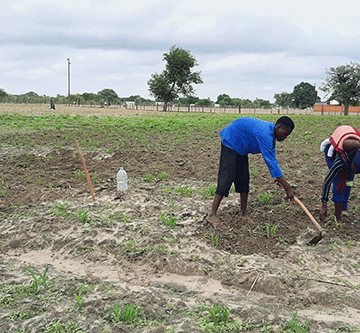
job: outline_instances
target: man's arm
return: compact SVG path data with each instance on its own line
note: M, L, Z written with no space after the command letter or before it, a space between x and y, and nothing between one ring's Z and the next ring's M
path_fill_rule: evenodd
M283 176L276 178L276 180L277 184L282 186L286 192L287 196L291 199L293 200L296 193L295 192L291 187L289 183L287 183L287 182Z

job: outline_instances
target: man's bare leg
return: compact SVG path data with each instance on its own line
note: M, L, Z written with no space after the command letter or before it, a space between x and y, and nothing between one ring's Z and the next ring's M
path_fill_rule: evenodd
M248 193L240 193L241 210L242 215L245 216L246 216L246 212L248 199Z
M214 200L212 206L211 212L209 214L206 218L206 220L214 226L218 226L222 225L220 220L216 214L220 204L223 198L223 196L218 194L215 194Z
M244 216L245 220L249 220L249 222L253 222L254 221L250 218L246 216L247 205L248 199L248 193L246 192L244 193L240 193L240 195L241 211L243 218Z
M341 201L337 202L334 202L335 210L335 214L334 214L337 220L337 222L340 222L341 221L341 217L343 208L343 202Z

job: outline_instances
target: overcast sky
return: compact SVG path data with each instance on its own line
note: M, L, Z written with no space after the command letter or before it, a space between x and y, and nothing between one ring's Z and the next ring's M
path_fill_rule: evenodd
M21 94L31 91L49 96L68 95L68 57L70 61L71 94L90 92L96 93L105 88L114 89L121 98L136 94L150 99L147 82L153 73L160 73L164 68L163 54L168 52L172 44L187 50L197 59L199 65L193 69L201 72L204 83L195 87L197 96L215 101L218 95L225 93L233 98L266 99L272 101L275 93L292 92L294 86L302 82L308 82L318 88L323 84L329 68L352 62L360 62L360 30L358 1L344 0L334 4L328 1L316 0L291 1L287 0L223 0L219 1L203 0L93 0L3 0L0 15L0 87L10 94Z

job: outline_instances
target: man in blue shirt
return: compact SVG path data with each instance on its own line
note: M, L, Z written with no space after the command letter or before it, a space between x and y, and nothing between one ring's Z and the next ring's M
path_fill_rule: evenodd
M245 217L248 198L250 177L249 170L248 153L255 154L261 153L268 167L272 177L276 178L276 182L284 188L288 197L293 200L295 193L291 187L284 178L276 158L276 141L283 141L289 136L294 128L294 124L290 117L284 116L278 119L276 124L249 117L243 117L235 120L221 131L220 135L222 139L220 160L217 187L211 211L206 220L214 226L222 225L222 223L216 214L219 206L224 196L228 196L232 183L234 183L236 192L240 193L241 209L242 215Z

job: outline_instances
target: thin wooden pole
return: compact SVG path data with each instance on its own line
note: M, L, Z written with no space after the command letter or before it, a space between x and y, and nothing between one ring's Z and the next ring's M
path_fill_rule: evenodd
M83 156L79 145L78 140L76 140L76 144L79 152L79 154L82 160L83 165L86 175L90 190L93 199L95 202L95 197L92 186L88 171L86 166L85 161Z

